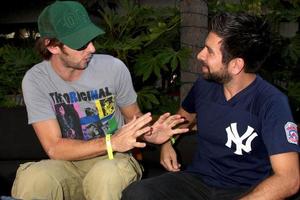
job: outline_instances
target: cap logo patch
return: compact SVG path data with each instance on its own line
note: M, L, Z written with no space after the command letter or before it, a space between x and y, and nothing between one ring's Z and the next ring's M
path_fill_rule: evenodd
M298 138L297 125L295 123L291 122L287 122L284 127L285 129L286 135L288 142L294 144L298 144Z
M83 12L79 10L75 10L74 12L71 12L67 14L61 19L62 21L63 26L64 26L69 29L76 29L77 26L82 26L80 25L89 23L89 20L87 15Z

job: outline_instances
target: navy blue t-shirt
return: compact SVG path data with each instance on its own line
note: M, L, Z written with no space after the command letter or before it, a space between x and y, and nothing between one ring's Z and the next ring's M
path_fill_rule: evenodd
M197 113L198 147L193 162L186 170L190 172L199 174L208 185L225 188L234 187L248 187L257 184L271 174L271 168L269 157L271 155L287 152L299 152L297 126L294 124L287 97L273 86L264 80L258 75L255 80L246 88L227 101L225 97L222 84L207 81L200 77L195 83L187 96L181 105L188 113Z

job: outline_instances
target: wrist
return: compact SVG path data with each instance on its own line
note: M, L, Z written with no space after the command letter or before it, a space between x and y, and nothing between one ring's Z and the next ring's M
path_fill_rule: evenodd
M170 139L168 140L160 146L163 146L161 147L167 146L169 146L167 147L173 146Z

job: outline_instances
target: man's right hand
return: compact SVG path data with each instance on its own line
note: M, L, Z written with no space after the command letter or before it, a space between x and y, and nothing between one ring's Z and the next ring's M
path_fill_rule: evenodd
M152 120L151 113L147 113L138 118L134 117L130 122L120 128L116 133L112 135L111 142L113 151L120 152L125 152L130 150L136 147L141 148L145 147L147 145L143 142L139 142L138 143L137 138L146 133L150 131L151 127L147 124Z
M177 160L177 155L171 143L172 142L167 142L161 146L160 162L164 167L166 169L169 171L174 171L172 172L180 171L180 165Z

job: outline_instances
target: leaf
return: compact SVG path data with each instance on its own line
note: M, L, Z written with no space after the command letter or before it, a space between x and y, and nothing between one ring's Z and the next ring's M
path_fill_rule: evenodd
M142 110L148 110L152 109L153 105L158 105L159 103L159 102L156 96L158 93L158 91L153 87L144 87L139 91L137 92L138 96L137 100L138 104Z
M139 56L137 59L137 61L134 67L136 74L143 77L143 81L149 80L148 79L153 72L155 74L157 78L160 78L160 70L162 66L162 65L159 59L156 57L150 54L146 54Z
M13 46L8 45L4 45L4 46L0 48L0 57L2 62L0 65L0 71L1 69L0 78L1 90L6 92L6 94L18 94L21 90L21 82L26 71L30 68L35 64L41 60L34 51L32 47L23 47L21 48Z
M291 59L292 64L296 64L298 62L300 55L300 35L298 34L292 38L291 39L289 43L283 51L283 56Z

